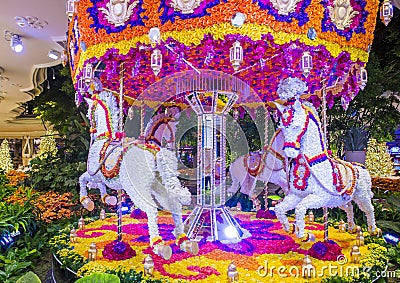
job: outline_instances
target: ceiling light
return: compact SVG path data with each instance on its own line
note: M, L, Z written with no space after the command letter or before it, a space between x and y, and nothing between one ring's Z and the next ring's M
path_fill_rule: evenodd
M60 56L60 52L54 50L50 50L48 53L48 57L52 58L50 59L57 60Z
M13 51L19 53L23 51L23 46L22 41L20 35L14 34L13 34L10 41L10 45Z

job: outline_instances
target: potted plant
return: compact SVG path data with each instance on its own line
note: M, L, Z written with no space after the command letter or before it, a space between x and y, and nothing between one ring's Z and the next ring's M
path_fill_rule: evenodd
M368 140L368 134L365 130L360 127L351 127L346 133L343 139L346 161L353 162L357 162L363 164L365 164L366 153L366 149Z

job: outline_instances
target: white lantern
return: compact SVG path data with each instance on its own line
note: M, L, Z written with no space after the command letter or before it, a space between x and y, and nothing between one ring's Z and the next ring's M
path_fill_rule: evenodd
M69 20L71 20L75 12L76 12L75 7L76 7L75 4L75 0L68 0L66 4L66 13L68 17Z
M151 55L151 66L156 77L158 75L162 67L162 55L160 50L158 49L154 49Z
M100 214L100 220L105 220L106 218L106 213L104 209L101 209Z
M78 85L77 85L79 93L80 91L81 93L84 89L84 82L83 78L80 78L78 81Z
M360 87L360 88L362 91L365 87L367 83L368 79L368 75L366 69L363 67L362 66L359 70L358 77L358 83Z
M85 223L83 217L81 217L78 222L78 229L85 229Z
M301 68L303 72L303 74L306 78L308 76L312 68L312 57L308 51L305 51L302 56L301 59Z
M350 251L351 262L357 264L359 264L360 263L361 253L358 246L356 245L355 244L352 248L351 253Z
M92 64L88 63L89 64L86 64L84 71L84 75L83 77L86 84L90 84L91 80L92 82L93 72L93 68Z
M96 261L97 257L97 250L96 243L92 242L90 245L88 252L88 260L91 261Z
M315 217L312 211L310 211L308 215L308 221L310 222L314 222L315 218Z
M239 274L235 265L233 262L231 262L228 267L227 275L228 283L237 282L239 281Z
M151 256L149 255L147 255L144 261L144 275L147 275L152 276L154 271L154 262Z
M391 20L393 16L393 7L390 1L391 0L384 0L380 8L380 17L383 23L387 26Z
M243 61L243 50L241 46L239 41L236 41L232 46L230 49L230 61L234 70L236 71L239 69L240 65Z

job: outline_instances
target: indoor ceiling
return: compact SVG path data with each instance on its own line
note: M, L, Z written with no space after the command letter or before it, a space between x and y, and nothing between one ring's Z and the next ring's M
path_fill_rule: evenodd
M48 51L53 50L61 52L64 48L59 44L65 42L68 20L65 12L66 0L17 0L9 1L1 0L0 5L0 118L0 138L20 138L24 136L37 137L43 135L45 130L40 120L23 114L25 109L23 104L42 91L41 83L46 87L47 74L46 69L60 63L60 59L54 60L48 57ZM17 34L21 36L24 48L21 53L14 52L6 38L5 33ZM23 27L17 24L17 20L22 23Z
M25 136L36 137L43 135L45 130L40 120L24 115L23 103L27 102L40 93L42 89L41 84L47 86L47 68L59 64L61 59L53 60L48 57L49 50L63 51L62 43L66 38L68 20L65 12L66 0L16 0L10 1L0 0L0 27L1 31L0 46L0 138L21 138ZM5 39L6 32L20 35L25 49L20 53L15 53L10 47L10 42ZM394 5L400 8L400 0L391 0ZM24 28L17 24L16 18L24 24Z

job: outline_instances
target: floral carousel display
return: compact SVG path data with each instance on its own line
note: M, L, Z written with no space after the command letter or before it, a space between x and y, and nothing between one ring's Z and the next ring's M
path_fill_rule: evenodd
M81 201L85 208L92 211L94 203L87 194L87 188L99 188L104 204L118 205L118 216L102 214L99 220L87 223L81 218L78 229L67 227L51 244L57 249L56 256L64 265L73 264L79 277L98 272L114 273L123 278L131 270L144 273L144 280L157 280L208 282L303 282L320 282L323 277L338 276L367 278L370 270L385 267L385 252L369 234L379 235L371 208L371 188L368 174L363 166L346 164L329 156L325 142L326 126L324 116L321 123L315 108L322 105L322 114L338 97L345 108L367 81L366 65L374 31L378 2L345 0L326 1L302 0L277 1L251 0L182 1L178 0L155 1L149 0L68 0L67 13L69 18L68 57L76 92L76 103L87 101L92 138L87 170L79 179ZM276 206L276 214L267 210L255 213L233 212L224 206L226 199L226 130L227 116L241 107L251 108L260 107L277 107L281 120L282 131L275 134L273 139L282 141L281 147L276 149L265 140L267 152L275 152L273 163L261 167L264 171L281 162L280 170L286 178L288 198ZM192 109L198 117L197 193L195 207L191 212L181 209L191 201L190 192L178 181L177 160L171 149L175 149L173 106L181 111ZM326 212L323 224L316 223L312 215L305 215L308 209L343 206L348 216L348 234L344 223L328 228ZM134 138L126 138L123 121L129 121L135 108L141 111L140 134ZM352 207L349 203L352 199L361 206L368 219L368 232L354 225ZM165 115L144 126L144 108L165 109ZM122 196L124 190L137 208L128 216L122 216ZM296 218L287 220L285 212L296 207ZM118 191L118 199L107 193L107 187ZM382 17L390 20L390 13L382 7ZM314 149L305 140L320 141ZM295 165L290 168L285 160L293 157ZM321 168L330 172L327 178L320 174ZM323 191L314 188L319 180ZM330 274L332 265L338 272Z

